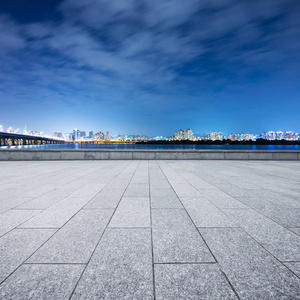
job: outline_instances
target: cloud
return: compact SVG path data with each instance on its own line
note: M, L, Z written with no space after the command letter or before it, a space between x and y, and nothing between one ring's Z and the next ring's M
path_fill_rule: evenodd
M156 105L166 111L172 104L188 106L187 102L181 104L182 95L192 94L200 90L204 93L209 89L229 89L240 81L245 81L256 72L275 75L277 71L292 69L296 72L299 66L300 40L295 38L300 36L299 1L293 0L255 0L249 1L227 0L191 0L187 1L165 0L149 0L145 1L133 0L64 0L57 8L61 18L39 22L20 24L9 15L0 15L0 37L1 41L0 56L2 68L0 72L1 88L18 97L49 99L47 92L51 89L51 97L63 100L76 102L75 90L90 99L101 102L107 99L118 104L123 101L132 108L140 107L150 109ZM191 97L190 106L195 105L195 97ZM33 87L27 90L26 83Z

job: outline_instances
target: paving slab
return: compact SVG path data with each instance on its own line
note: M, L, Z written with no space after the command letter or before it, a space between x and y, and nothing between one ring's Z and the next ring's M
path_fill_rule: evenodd
M296 228L290 228L288 229L299 235L300 237L300 227Z
M14 208L18 207L24 203L26 203L32 199L33 198L12 198L11 197L4 199L0 199L0 214Z
M284 264L286 265L286 266L300 278L300 262L288 262Z
M121 198L125 191L125 188L122 189L118 188L107 188L105 189L104 189L89 202L84 206L84 209L104 209L106 208L111 209L115 209L121 199Z
M241 209L248 208L248 206L243 203L235 198L227 194L220 190L216 189L212 189L208 190L201 190L201 195L205 196L208 199L218 207L221 208L228 208Z
M173 208L178 209L183 208L183 207L180 201L176 195L164 195L164 193L160 194L162 195L158 195L152 196L151 194L151 207L154 208Z
M47 299L58 300L69 299L76 284L83 270L84 266L80 265L23 265L0 286L0 298L9 300L22 299Z
M15 229L0 238L0 283L6 278L29 257L47 240L56 232L52 229Z
M178 262L182 263L187 262L213 262L215 261L197 230L184 209L152 209L152 225L153 243L154 259L155 263L174 263Z
M90 198L65 198L56 204L47 209L43 211L39 214L21 225L20 228L60 228L76 214L86 203L90 201Z
M205 299L209 300L214 299L238 299L224 275L216 264L155 264L155 277L156 283L155 288L157 300L192 299Z
M186 184L172 184L173 188L178 196L178 197L182 198L181 197L187 198L185 197L197 197L201 196L200 192L196 189L191 186L192 185Z
M26 263L87 263L91 256L104 231L113 212L113 210L82 210L77 214L64 226L31 257Z
M149 197L149 184L140 184L130 183L125 192L124 197Z
M241 299L299 299L299 285L300 189L300 163L291 161L230 161L196 160L136 161L124 160L78 161L0 161L0 268L0 276L4 280L0 285L6 296L0 295L0 299L61 299L73 297L77 299L174 299L231 299L236 295Z
M17 227L21 224L32 218L37 215L42 211L39 210L10 210L0 214L0 236L4 235L5 234L11 230Z
M244 231L239 228L204 228L199 230L216 258L222 270L228 278L241 299L300 299L300 278L297 277Z
M182 203L197 227L238 227L238 225L227 216L217 207L205 198L181 198Z
M225 211L227 215L231 217L237 223L248 233L264 247L280 260L283 261L300 261L300 237L289 230L285 228L266 217L253 210L231 210L227 209L223 211Z
M114 228L112 229L107 229L83 275L79 282L72 299L153 299L153 275L152 264L151 237L150 228L134 229Z
M121 201L112 218L109 224L109 227L150 227L150 202L149 198L145 197L144 198L140 197L126 197L124 196Z

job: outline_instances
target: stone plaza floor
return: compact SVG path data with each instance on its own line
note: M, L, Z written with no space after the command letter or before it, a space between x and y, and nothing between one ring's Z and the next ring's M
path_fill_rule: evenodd
M214 299L300 299L300 163L290 161L108 161L28 161L0 162L0 299Z

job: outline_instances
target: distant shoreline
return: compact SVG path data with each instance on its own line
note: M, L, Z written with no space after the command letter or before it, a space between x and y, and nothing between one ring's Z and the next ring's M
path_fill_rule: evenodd
M300 141L296 141L276 140L271 141L269 140L259 139L255 141L231 141L231 140L213 141L209 140L205 141L193 141L189 140L173 141L166 141L162 140L158 141L137 141L136 144L171 144L177 145L175 144L182 145L188 144L209 145L300 145Z

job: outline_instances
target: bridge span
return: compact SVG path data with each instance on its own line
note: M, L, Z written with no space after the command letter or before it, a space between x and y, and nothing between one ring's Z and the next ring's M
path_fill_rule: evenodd
M22 134L8 133L4 132L0 132L0 147L3 146L10 146L31 145L35 145L56 144L62 144L66 142L64 140L60 140L53 138L42 137L38 136L34 136Z

